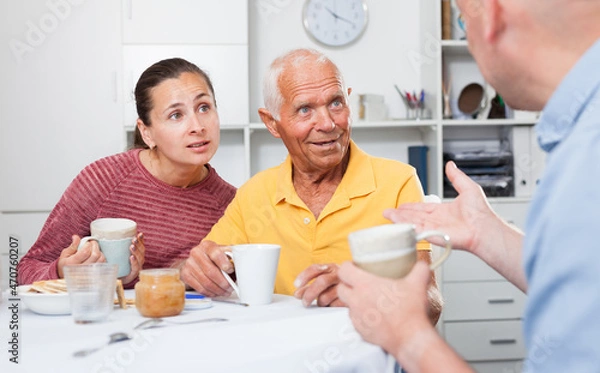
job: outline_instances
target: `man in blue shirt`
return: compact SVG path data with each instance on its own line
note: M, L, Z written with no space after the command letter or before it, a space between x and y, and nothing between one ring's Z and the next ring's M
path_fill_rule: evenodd
M446 173L460 195L453 202L442 204L407 204L383 214L393 222L413 222L419 230L439 229L449 234L455 248L468 251L478 256L528 295L524 326L528 355L523 367L526 372L598 372L600 368L600 247L598 236L600 232L600 0L457 0L467 25L469 46L483 74L513 108L544 111L536 129L540 146L547 154L546 169L530 206L525 235L500 219L490 208L481 189L452 163L447 164ZM405 279L387 280L366 273L346 262L338 272L342 283L338 288L338 297L348 305L356 327L366 340L380 345L395 356L406 370L412 372L442 372L470 371L469 367L437 334L426 318L425 305L428 267L420 262Z

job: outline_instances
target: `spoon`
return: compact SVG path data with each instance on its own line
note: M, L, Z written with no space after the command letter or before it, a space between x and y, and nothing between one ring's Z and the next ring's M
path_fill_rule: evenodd
M147 320L146 320L134 327L134 329L147 329L161 326L161 324L166 323L178 325L190 324L194 323L213 322L223 322L228 321L228 319L222 318L210 318L190 320L177 320L179 321L171 320L167 320L160 318L152 318Z
M114 343L120 342L132 339L131 335L121 332L111 333L109 337L109 341L107 344L103 345L93 348L76 351L73 355L75 357L84 357L103 348L104 347Z
M152 318L142 322L133 328L135 330L140 330L163 326L164 323L168 323L176 325L180 325L196 323L211 322L221 322L228 321L228 319L222 318L210 318L190 320L181 320L177 321L171 320L167 320L160 318ZM105 347L111 344L132 339L132 336L123 332L117 332L109 335L109 343L93 348L78 351L73 354L74 357L84 357Z

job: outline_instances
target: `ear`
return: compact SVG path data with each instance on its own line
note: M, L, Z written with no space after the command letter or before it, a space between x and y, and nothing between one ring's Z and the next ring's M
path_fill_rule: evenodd
M272 114L265 108L259 108L258 112L261 119L269 131L274 137L279 138L281 137L277 129L277 122L274 118Z
M350 86L347 90L348 92L348 96L350 96L352 91L352 89Z
M136 122L136 125L141 135L144 142L151 150L155 145L155 144L152 138L152 134L148 126L145 125L142 120L138 118Z
M487 0L482 2L484 21L484 39L491 44L495 44L506 27L504 5L502 0Z

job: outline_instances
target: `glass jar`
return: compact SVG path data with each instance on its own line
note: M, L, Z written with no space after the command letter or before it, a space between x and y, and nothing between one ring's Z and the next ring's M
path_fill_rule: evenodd
M136 307L142 316L149 317L161 317L174 316L180 314L184 308L185 304L185 285L180 279L180 274L178 269L172 268L166 268L162 269L152 269L139 271L139 282L135 285Z

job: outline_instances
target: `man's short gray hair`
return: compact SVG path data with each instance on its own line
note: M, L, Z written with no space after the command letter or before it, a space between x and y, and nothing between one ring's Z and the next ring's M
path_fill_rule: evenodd
M318 64L324 65L329 64L335 67L338 76L342 82L344 89L343 78L336 64L332 62L329 58L322 53L312 49L296 49L288 52L277 58L272 62L267 71L263 83L263 92L265 108L269 111L275 120L280 120L280 110L283 103L283 97L279 85L279 80L284 69L289 66L296 67L310 60L314 60Z

